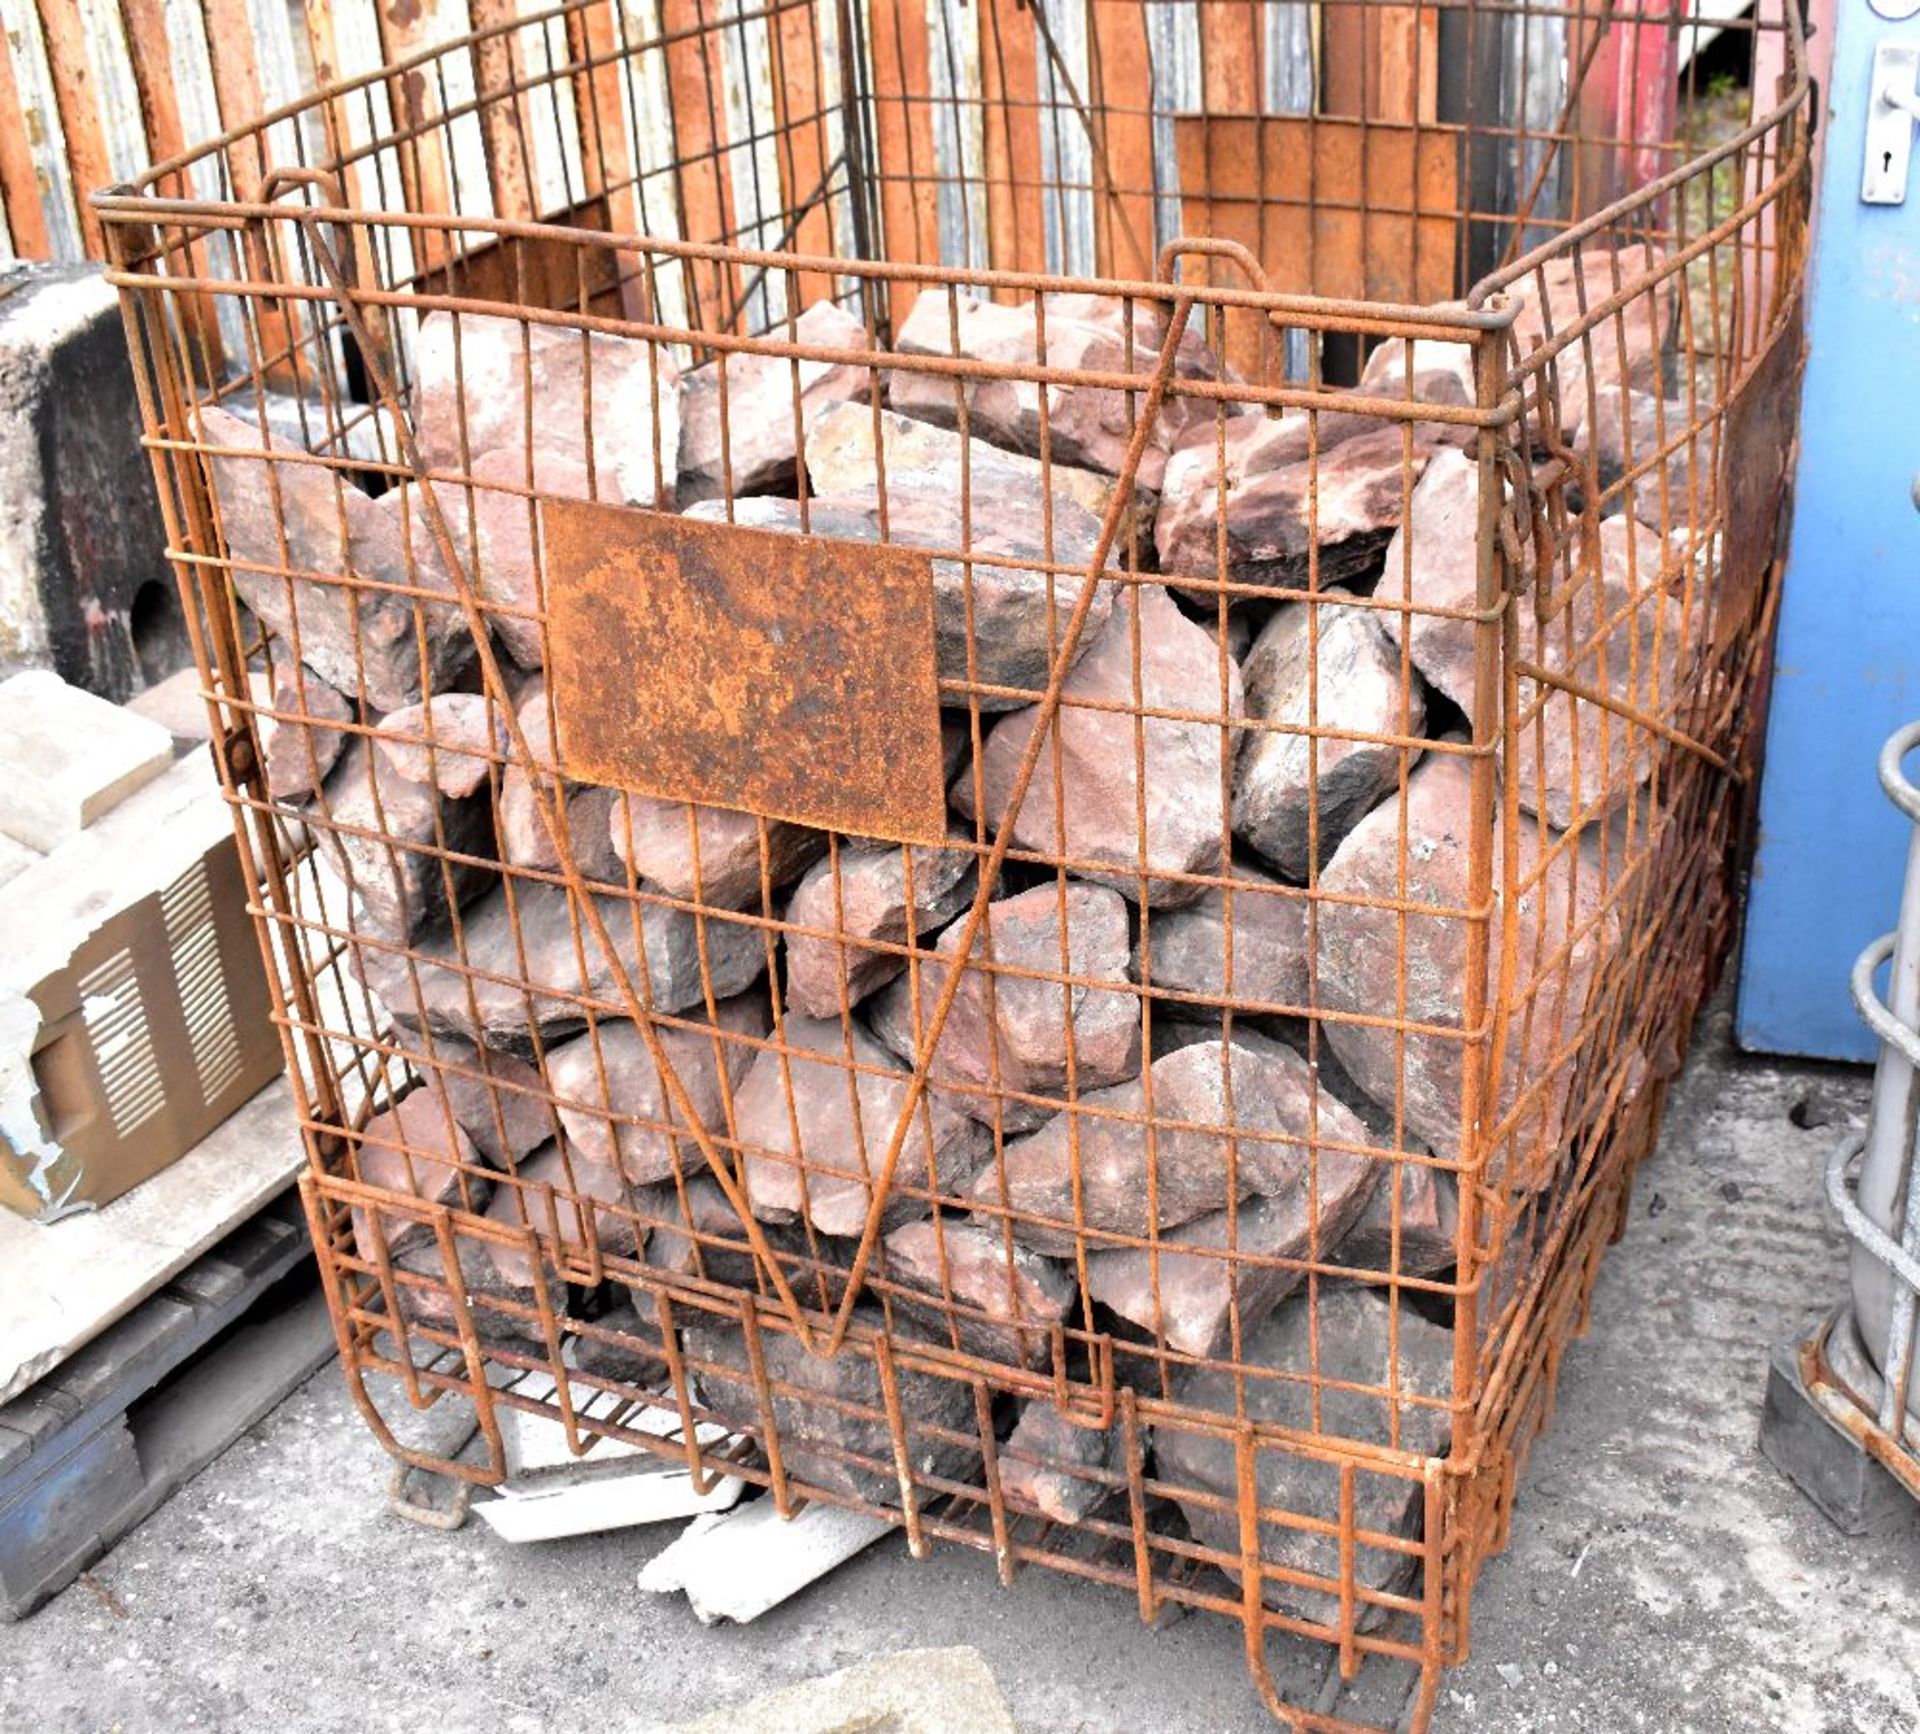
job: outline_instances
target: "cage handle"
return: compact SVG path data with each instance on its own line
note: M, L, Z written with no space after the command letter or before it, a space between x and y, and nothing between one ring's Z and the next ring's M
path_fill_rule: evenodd
M742 1225L754 1259L763 1270L798 1339L812 1352L813 1342L802 1309L759 1224L697 1112L620 955L577 863L560 801L545 789L493 648L487 622L450 529L387 363L386 350L372 341L351 274L326 239L315 211L304 207L291 218L298 225L361 352L371 386L392 420L396 443L419 488L424 514L473 640L486 694L499 709L509 737L509 752L526 768L537 815L554 849L564 885L602 953L618 993L640 1033L671 1102ZM326 187L327 177L313 170L280 170L268 183L271 190ZM836 1348L845 1328L842 1321L832 1339Z

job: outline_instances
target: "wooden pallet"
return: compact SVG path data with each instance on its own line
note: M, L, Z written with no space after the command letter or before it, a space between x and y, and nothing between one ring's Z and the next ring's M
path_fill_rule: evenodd
M137 1307L0 1410L0 1617L19 1620L67 1585L265 1414L333 1353L333 1337L318 1283L260 1302L310 1254L306 1225L296 1194L288 1192L236 1229Z

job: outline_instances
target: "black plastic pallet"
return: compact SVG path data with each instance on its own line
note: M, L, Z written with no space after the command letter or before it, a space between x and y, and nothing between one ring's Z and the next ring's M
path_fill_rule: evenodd
M291 1189L244 1223L154 1294L0 1409L0 1618L21 1619L66 1586L330 1357L335 1344L318 1282L260 1305L311 1253L304 1213Z

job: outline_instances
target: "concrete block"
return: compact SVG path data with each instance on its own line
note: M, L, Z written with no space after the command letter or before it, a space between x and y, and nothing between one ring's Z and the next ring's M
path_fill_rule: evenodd
M1016 1734L1016 1725L981 1653L973 1647L913 1650L873 1659L686 1724L670 1734L870 1734L881 1729L893 1734Z
M1775 1345L1771 1354L1759 1440L1762 1452L1844 1535L1857 1536L1891 1530L1910 1515L1913 1502L1890 1472L1866 1454L1860 1443L1829 1419L1808 1391L1799 1373L1800 1342Z
M8 507L0 516L0 668L43 667L116 702L147 683L134 632L136 609L157 609L160 619L178 615L165 557L165 536L148 456L140 447L138 409L117 297L96 265L26 266L0 275L0 496ZM183 661L175 644L158 675Z
M84 830L128 795L167 769L173 761L173 738L165 727L71 685L47 670L28 670L0 683L0 759L9 769L0 783L0 833L44 852Z

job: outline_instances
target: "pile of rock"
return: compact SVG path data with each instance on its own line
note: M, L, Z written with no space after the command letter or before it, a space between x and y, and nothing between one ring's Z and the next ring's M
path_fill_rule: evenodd
M1151 376L1167 336L1160 312L1068 295L1020 308L925 292L899 335L898 354L1008 363L1016 378L883 366L862 325L826 303L799 319L799 339L839 358L804 362L739 352L682 373L657 345L499 319L428 317L416 348L415 432L449 523L435 523L417 482L374 496L216 407L198 419L238 595L276 637L267 780L355 897L353 963L424 1078L356 1136L358 1172L401 1197L355 1222L364 1257L393 1266L416 1319L450 1324L456 1286L485 1333L535 1334L541 1262L600 1253L737 1285L760 1286L744 1228L708 1165L717 1151L802 1298L831 1306L872 1212L882 1239L857 1319L1009 1365L1050 1366L1063 1329L1113 1332L1125 1366L1200 1408L1233 1409L1236 1383L1200 1364L1228 1355L1282 1375L1318 1367L1383 1388L1392 1342L1399 1398L1349 1396L1325 1431L1444 1450L1450 1337L1370 1284L1438 1275L1455 1263L1472 766L1455 731L1472 715L1480 465L1441 423L1252 411L1177 389L1221 376L1195 330L1184 332L1109 572L1089 567L1140 409L1140 393L1016 377L1041 366ZM538 497L586 495L794 532L821 536L932 547L954 818L946 845L905 848L573 782L556 754L545 677ZM1664 540L1625 517L1596 527L1570 608L1521 634L1527 661L1609 695L1606 707L1548 688L1507 775L1521 811L1517 1020L1494 1106L1530 1127L1529 1186L1552 1179L1570 1042L1609 944L1596 835L1652 771L1651 739L1627 717L1669 709L1689 670ZM767 1336L788 1473L863 1500L898 1498L898 1476L871 1361L819 1361ZM1125 1481L1118 1443L1029 1404L1006 1446L1008 1496L1043 1515L1073 1517ZM980 1460L967 1386L908 1374L893 1393L917 1441L915 1471L965 1482ZM1387 345L1359 389L1431 405L1471 401L1466 352ZM740 1424L759 1420L739 1333L710 1320L684 1333L708 1400ZM481 693L450 561L467 569L506 656L525 761L510 746L503 695ZM931 1053L926 1038L977 892L982 845L1011 817L1014 843ZM1088 583L1098 585L1025 801L1012 795L1067 618ZM625 1018L614 967L558 877L560 822L621 967L657 1016L657 1042ZM1328 1471L1275 1453L1264 1502L1326 1517ZM1232 1462L1162 1434L1162 1479L1231 1495ZM1418 1486L1370 1478L1366 1527L1408 1531ZM450 1273L426 1218L407 1199L480 1216ZM875 1191L923 1056L929 1076L883 1199ZM1307 1386L1256 1378L1262 1417L1291 1421ZM1362 1549L1362 1586L1400 1582L1408 1555ZM1293 1535L1273 1557L1307 1572L1326 1566L1320 1537ZM1272 1583L1274 1605L1323 1615L1325 1596ZM650 1333L617 1285L591 1303ZM665 1365L658 1337L616 1377ZM1219 1512L1197 1496L1188 1521L1211 1538Z

